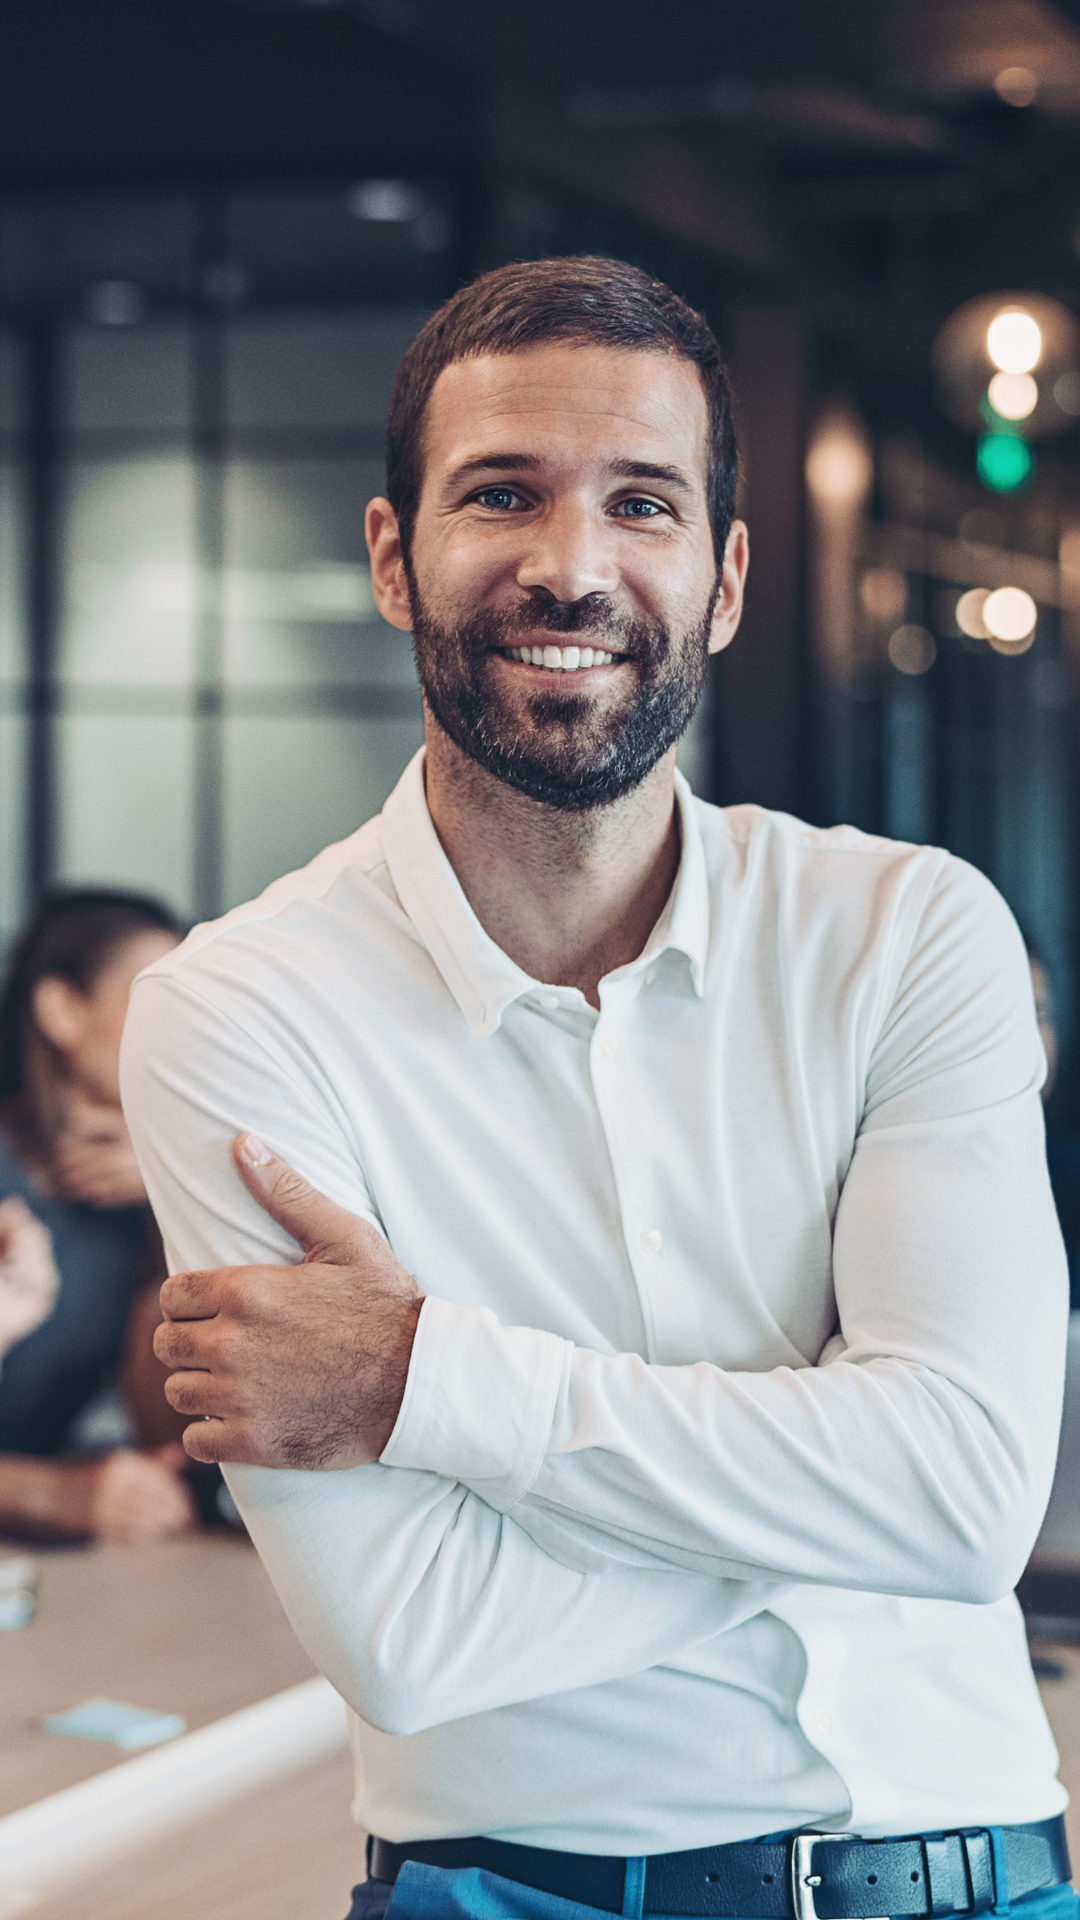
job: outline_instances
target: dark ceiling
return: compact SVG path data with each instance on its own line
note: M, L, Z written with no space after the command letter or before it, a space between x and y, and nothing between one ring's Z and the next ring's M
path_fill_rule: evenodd
M548 1L542 10L477 0L105 0L6 0L0 18L0 189L22 196L60 188L325 181L388 173L451 182L477 205L508 190L526 210L555 202L592 207L649 231L739 282L790 302L838 335L909 353L963 297L991 288L1038 287L1071 298L1080 291L1080 0L725 0ZM1009 105L994 88L1010 68L1031 74L1031 103ZM478 226L469 265L485 257Z

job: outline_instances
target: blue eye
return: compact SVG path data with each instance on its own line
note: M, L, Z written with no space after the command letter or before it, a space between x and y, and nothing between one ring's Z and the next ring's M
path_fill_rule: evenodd
M626 518L643 519L655 517L662 511L656 502L645 499L631 499L620 503Z
M475 497L479 505L497 511L506 511L512 509L517 499L516 493L511 488L498 486L485 489Z

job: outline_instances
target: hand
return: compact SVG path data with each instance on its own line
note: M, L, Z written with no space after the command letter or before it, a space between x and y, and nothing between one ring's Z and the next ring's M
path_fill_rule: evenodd
M146 1204L146 1192L121 1108L93 1100L74 1089L65 1098L64 1117L53 1147L52 1174L63 1198L104 1209Z
M137 1544L174 1537L190 1531L196 1524L196 1511L191 1493L179 1475L184 1463L183 1449L175 1443L145 1454L121 1448L90 1468L88 1530L98 1539L126 1544Z
M59 1278L54 1259L50 1232L19 1196L12 1196L0 1202L0 1356L35 1329L50 1314L59 1286Z
M198 1422L184 1431L183 1444L192 1458L294 1468L340 1468L377 1460L391 1436L403 1395L423 1295L375 1228L330 1201L250 1134L234 1142L234 1161L252 1195L306 1251L300 1267L251 1266L175 1275L160 1290L165 1321L154 1337L157 1358L173 1370L164 1390L171 1405Z

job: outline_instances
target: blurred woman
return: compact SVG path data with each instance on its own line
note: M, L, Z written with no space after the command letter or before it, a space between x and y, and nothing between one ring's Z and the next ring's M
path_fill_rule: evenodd
M130 987L136 974L177 943L183 930L168 909L151 899L115 891L84 889L49 893L17 944L0 1004L0 1350L7 1349L0 1364L0 1530L40 1538L86 1536L133 1542L185 1532L194 1519L191 1497L179 1473L185 1459L161 1391L162 1375L149 1349L161 1252L118 1099L118 1052ZM124 1365L141 1440L160 1442L144 1451L124 1447L85 1458L65 1451L74 1422Z

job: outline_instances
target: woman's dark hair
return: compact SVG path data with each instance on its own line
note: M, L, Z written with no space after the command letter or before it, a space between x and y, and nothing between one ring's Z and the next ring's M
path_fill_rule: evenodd
M511 264L482 275L451 298L430 317L399 363L388 412L386 443L387 494L398 518L404 559L408 562L423 478L425 411L437 378L445 367L462 359L519 352L555 341L670 354L695 364L701 378L709 420L706 485L717 563L722 560L734 511L737 459L729 382L716 339L706 320L665 285L635 266L599 257L581 256Z
M169 907L151 897L125 891L90 888L56 888L46 891L15 946L0 1000L0 1098L17 1093L22 1089L25 1044L32 1022L32 999L35 983L47 976L60 976L87 994L119 948L131 937L159 930L182 938L185 928Z

